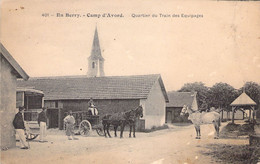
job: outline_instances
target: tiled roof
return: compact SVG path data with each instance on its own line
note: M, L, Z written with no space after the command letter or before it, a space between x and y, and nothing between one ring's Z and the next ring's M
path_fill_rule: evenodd
M232 105L230 106L236 106L251 105L256 105L256 103L244 92L230 104Z
M155 83L158 80L162 89L162 91L165 97L165 101L169 101L160 75L156 74L157 75L147 75L125 76L112 76L98 77L76 76L48 77L32 78L26 81L19 80L17 85L20 87L32 87L35 89L43 91L45 96L45 100L53 100L76 99L90 99L91 97L94 99L146 99L152 87Z
M191 106L194 99L194 93L190 92L180 92L170 91L172 92L167 92L168 97L169 99L169 103L166 104L166 107L183 107L183 105L186 105Z
M3 55L3 56L9 63L14 69L17 73L17 77L20 78L24 78L22 79L27 80L29 77L26 73L20 66L16 61L11 55L8 51L2 44L1 42L0 44L0 54Z

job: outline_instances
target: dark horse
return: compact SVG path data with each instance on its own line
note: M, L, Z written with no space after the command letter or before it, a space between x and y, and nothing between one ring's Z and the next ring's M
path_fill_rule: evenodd
M135 127L136 121L139 117L143 117L143 109L141 105L136 108L125 112L121 112L112 114L108 114L103 117L102 120L103 127L105 136L106 138L108 133L109 138L110 137L111 137L109 130L110 125L113 125L115 133L115 137L117 137L117 129L119 125L121 130L120 134L120 138L122 138L125 125L129 123L130 129L129 137L131 137L131 133L133 128L133 137L135 137ZM107 131L107 134L106 133Z

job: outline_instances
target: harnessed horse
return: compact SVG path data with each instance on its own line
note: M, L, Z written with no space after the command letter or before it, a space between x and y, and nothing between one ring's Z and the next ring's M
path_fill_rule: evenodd
M199 111L194 111L191 109L185 106L184 106L180 114L182 116L187 113L189 114L189 115L188 119L191 120L195 127L197 136L196 135L196 139L200 139L201 134L200 133L200 125L203 124L213 124L215 128L215 135L214 139L218 139L219 137L219 133L220 123L221 121L220 114L214 111L208 112L204 112L200 113Z
M109 130L110 125L114 125L115 137L117 137L117 129L119 125L121 130L120 134L120 138L122 138L125 125L129 123L130 129L129 137L131 137L131 133L133 128L133 137L135 137L135 127L136 121L139 117L143 117L143 110L142 106L138 106L137 108L124 112L115 113L113 114L109 114L105 115L102 119L102 122L105 136L106 138L108 133L109 138L110 137L111 137ZM106 133L107 131L107 134Z

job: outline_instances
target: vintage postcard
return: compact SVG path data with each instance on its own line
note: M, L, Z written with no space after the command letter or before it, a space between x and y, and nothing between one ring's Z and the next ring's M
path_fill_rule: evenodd
M1 153L0 164L85 163L99 163L120 164L124 163L143 164L163 164L226 163L260 163L260 149L255 145L260 145L260 114L259 110L260 90L260 1L160 1L78 0L52 0L48 1L38 0L1 0L1 98Z

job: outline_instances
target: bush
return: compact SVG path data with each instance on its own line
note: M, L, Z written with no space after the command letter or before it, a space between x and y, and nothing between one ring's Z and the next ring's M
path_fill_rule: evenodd
M222 130L220 133L221 137L224 138L243 136L254 134L254 124L247 124L239 125L241 124L228 123Z
M260 158L260 147L255 146L243 145L237 145L219 144L210 144L205 147L211 150L210 151L202 152L204 154L209 155L215 158L216 161L221 161L224 163L238 163L242 164L253 163L257 163L259 158Z
M232 123L228 123L225 128L229 131L234 131L239 130L239 129L241 125Z

